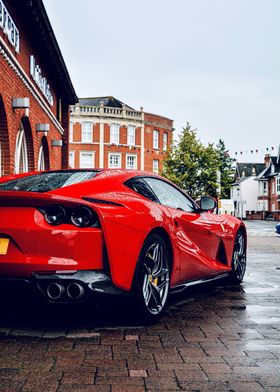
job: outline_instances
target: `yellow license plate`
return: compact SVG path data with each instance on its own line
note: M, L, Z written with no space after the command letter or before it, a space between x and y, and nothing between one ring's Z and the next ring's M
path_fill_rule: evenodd
M0 238L0 255L6 255L7 253L9 242L9 238Z

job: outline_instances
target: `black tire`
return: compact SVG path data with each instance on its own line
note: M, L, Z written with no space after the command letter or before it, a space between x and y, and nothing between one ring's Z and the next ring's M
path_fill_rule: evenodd
M246 269L247 260L246 255L246 237L243 231L239 230L236 235L233 252L232 261L232 269L230 277L230 281L233 283L238 284L242 282Z
M141 321L152 322L159 320L163 313L167 303L169 292L170 267L171 261L170 253L163 238L157 234L152 233L147 238L144 243L139 256L134 279L134 305L136 305L137 312L137 316Z

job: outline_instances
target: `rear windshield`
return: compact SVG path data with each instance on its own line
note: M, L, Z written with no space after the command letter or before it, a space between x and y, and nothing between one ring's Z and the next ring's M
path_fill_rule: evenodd
M0 191L16 191L43 192L47 192L63 187L83 182L91 179L95 177L98 171L61 171L57 172L45 172L38 174L20 178L15 180L11 180L0 184Z

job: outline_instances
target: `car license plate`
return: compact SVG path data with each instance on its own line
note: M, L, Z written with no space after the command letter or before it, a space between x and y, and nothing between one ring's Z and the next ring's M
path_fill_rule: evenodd
M7 253L9 242L9 238L0 238L0 255L6 255Z

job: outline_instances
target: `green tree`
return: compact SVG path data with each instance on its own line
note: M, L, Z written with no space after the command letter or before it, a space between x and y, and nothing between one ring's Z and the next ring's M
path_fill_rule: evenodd
M234 170L233 165L234 159L230 157L229 152L226 148L223 140L219 139L219 141L216 147L219 159L220 182L220 187L221 191L220 198L229 198L230 196L230 190L233 180Z
M162 175L170 180L186 191L194 199L205 194L216 197L217 195L218 184L217 179L217 172L220 166L219 161L219 157L216 148L210 143L206 148L197 137L197 129L191 129L191 125L187 122L187 126L183 129L178 142L174 144L165 161Z

